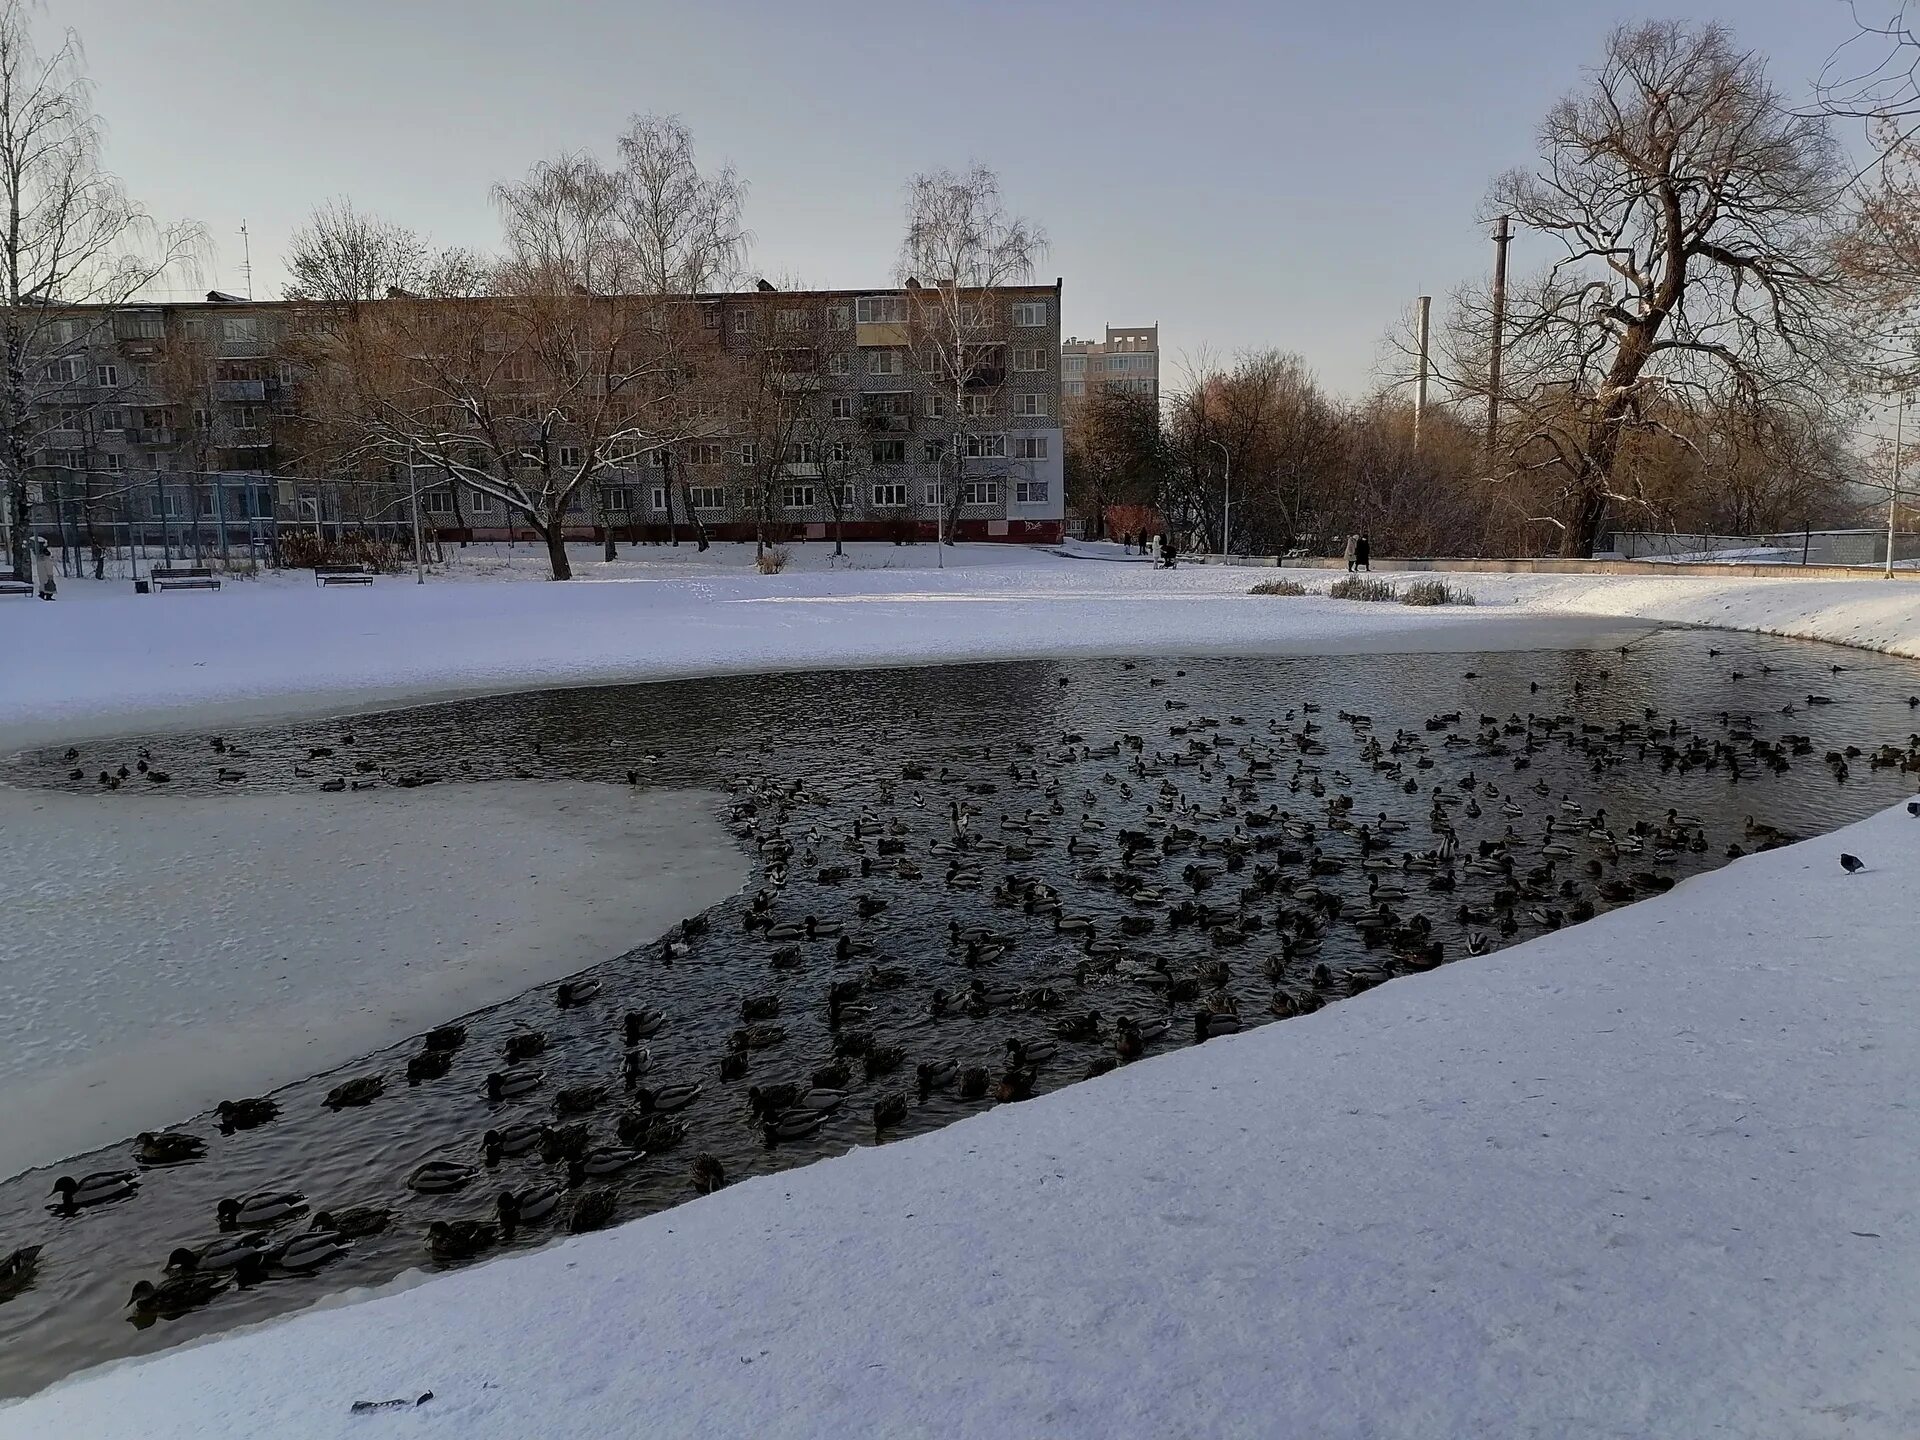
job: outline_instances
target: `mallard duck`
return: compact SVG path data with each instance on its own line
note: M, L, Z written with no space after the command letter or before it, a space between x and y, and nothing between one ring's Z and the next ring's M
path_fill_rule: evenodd
M608 1189L601 1188L583 1191L575 1200L568 1221L569 1233L578 1235L603 1228L614 1218L617 1202L615 1191Z
M599 1106L606 1098L608 1087L600 1084L583 1084L563 1088L555 1093L553 1103L556 1114L561 1116L587 1113Z
M423 1038L423 1045L426 1050L439 1052L457 1050L464 1043L467 1033L466 1026L459 1024L451 1024L429 1031Z
M625 1043L630 1047L637 1045L641 1040L649 1038L658 1032L664 1023L665 1017L664 1011L652 1007L635 1011L628 1011L624 1018Z
M358 1077L333 1087L322 1102L326 1107L336 1112L343 1108L360 1107L371 1103L384 1091L384 1076L376 1074Z
M724 1082L736 1081L744 1077L750 1072L751 1064L749 1056L744 1048L734 1048L719 1056L718 1067L720 1079Z
M536 1224L548 1219L558 1208L562 1192L555 1186L532 1186L519 1191L502 1191L495 1203L504 1235L511 1237L515 1229L523 1225Z
M1200 1011L1194 1015L1194 1033L1196 1043L1220 1036L1237 1033L1243 1026L1239 1015L1228 1012Z
M77 1179L70 1176L59 1177L49 1194L59 1196L62 1209L77 1209L124 1199L136 1193L140 1182L132 1171L91 1172Z
M577 1188L585 1182L586 1178L618 1174L640 1163L645 1157L644 1153L616 1147L597 1147L588 1150L584 1155L570 1162L568 1169L568 1181L570 1188Z
M1057 1054L1058 1046L1053 1040L1044 1038L1028 1039L1009 1037L1006 1042L1009 1065L1013 1068L1033 1068L1051 1059Z
M503 1072L492 1072L486 1078L486 1093L488 1100L495 1103L525 1095L538 1087L544 1081L544 1071L525 1069L511 1069Z
M544 1053L548 1047L549 1041L546 1031L524 1030L508 1035L503 1048L504 1059L511 1065Z
M241 1199L226 1198L219 1201L216 1210L220 1226L224 1231L235 1228L278 1224L306 1210L307 1206L303 1196L296 1192L259 1192Z
M37 1245L18 1247L0 1258L0 1301L12 1298L31 1287L37 1277L38 1258L44 1247Z
M498 1232L495 1224L474 1220L436 1221L429 1226L428 1241L430 1250L436 1259L457 1260L470 1258L492 1247L497 1242Z
M460 1163L434 1160L422 1163L409 1174L406 1183L408 1188L420 1193L447 1193L464 1188L476 1175L474 1168Z
M136 1139L136 1158L141 1164L152 1166L176 1164L201 1158L205 1154L207 1146L204 1139L187 1133L172 1131L152 1132L140 1132Z
M570 1008L585 1004L595 998L601 992L602 982L597 978L590 977L562 982L555 992L556 1004L561 1008Z
M279 1104L269 1097L253 1097L236 1100L224 1100L216 1106L216 1113L222 1130L228 1133L239 1130L250 1129L277 1119L280 1113Z
M951 1085L958 1078L959 1068L957 1062L951 1059L943 1059L938 1061L922 1062L917 1067L916 1076L921 1095L924 1100L934 1089Z
M288 1240L268 1256L269 1261L279 1269L291 1273L311 1273L346 1253L348 1247L339 1235L330 1231L310 1230Z
M806 1137L817 1131L825 1121L826 1113L822 1111L799 1109L794 1109L782 1113L763 1124L763 1133L769 1143Z
M449 1073L452 1060L451 1052L428 1050L409 1059L406 1068L406 1077L410 1086L445 1077Z
M367 1206L354 1206L343 1209L317 1212L312 1218L310 1229L331 1232L344 1240L358 1239L385 1232L394 1212L387 1208Z
M639 1048L626 1051L623 1060L623 1073L626 1085L630 1088L636 1084L639 1078L651 1071L653 1058L650 1048Z
M169 1255L165 1268L168 1272L185 1272L200 1271L217 1272L235 1269L248 1257L260 1255L262 1242L258 1235L248 1234L217 1239L197 1248L177 1247Z
M872 1111L873 1124L876 1131L894 1127L904 1122L909 1114L909 1100L905 1093L895 1091L884 1096L874 1104Z
M783 1043L788 1035L785 1027L776 1025L755 1025L734 1030L729 1037L730 1048L736 1051L763 1050Z
M745 997L740 1003L740 1015L743 1022L750 1023L771 1019L779 1015L781 1007L781 998L776 992Z
M1037 1077L1033 1069L1012 1065L1003 1072L995 1088L995 1098L1002 1103L1022 1101L1032 1097Z
M520 1155L534 1148L542 1138L542 1127L530 1122L515 1122L496 1129L490 1129L482 1136L482 1151L488 1164L496 1164L501 1157Z
M205 1304L228 1288L229 1281L221 1275L186 1271L158 1282L143 1280L134 1285L128 1306L141 1315L170 1318Z
M703 1195L711 1194L727 1184L725 1169L721 1161L710 1153L703 1152L695 1156L691 1169L691 1179L696 1192Z
M652 1089L641 1087L636 1092L636 1097L644 1113L671 1113L686 1107L700 1094L702 1087L698 1082L679 1082Z

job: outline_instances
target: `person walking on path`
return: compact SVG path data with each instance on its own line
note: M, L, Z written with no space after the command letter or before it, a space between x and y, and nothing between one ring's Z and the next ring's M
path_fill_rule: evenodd
M34 543L32 561L33 580L38 598L47 601L54 600L57 587L57 579L48 541L43 537L38 537Z
M1359 539L1358 535L1350 534L1346 537L1344 549L1344 556L1347 572L1351 574L1356 571Z
M1363 534L1358 537L1354 547L1354 566L1370 573L1370 542L1368 537Z

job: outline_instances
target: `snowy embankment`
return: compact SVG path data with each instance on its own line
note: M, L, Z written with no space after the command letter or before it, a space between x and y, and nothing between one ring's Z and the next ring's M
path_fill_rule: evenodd
M763 1178L596 1236L77 1380L0 1413L0 1435L185 1440L405 1436L513 1440L534 1435L1188 1436L1745 1435L1908 1437L1920 1432L1920 1110L1915 1109L1920 823L1897 809L1823 839L1753 857L1582 926L1377 989L1312 1015L1161 1057L898 1144ZM350 1404L433 1392L430 1402L395 1413L353 1415ZM1866 858L1864 874L1841 873L1842 848Z
M376 1050L413 1032L620 954L729 895L745 878L745 860L718 819L716 795L573 783L508 783L352 794L100 797L0 788L0 874L7 876L0 970L0 1077L8 1116L0 1128L0 1178L175 1122L228 1098L265 1092Z

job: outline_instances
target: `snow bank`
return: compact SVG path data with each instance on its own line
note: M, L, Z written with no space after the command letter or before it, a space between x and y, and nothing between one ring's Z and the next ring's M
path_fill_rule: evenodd
M1015 550L1020 562L963 546L956 568L744 574L561 584L412 583L388 577L365 589L233 583L219 593L117 594L81 603L18 604L0 613L13 676L29 679L0 688L0 743L70 742L155 725L209 725L480 692L751 671L1111 654L1260 654L1511 648L1587 643L1608 626L1569 617L1544 626L1517 612L1446 612L1248 597L1258 571L1199 567L1169 573ZM892 552L932 558L932 546Z
M325 1070L459 1014L621 953L723 898L741 884L746 864L717 817L717 798L699 791L640 791L581 783L505 783L352 794L96 797L0 788L0 874L6 875L6 924L0 928L0 1074L8 1117L0 1129L0 1177L176 1121L236 1095L257 1094Z
M1920 983L1910 940L1920 912L1920 824L1897 809L1820 840L1746 859L1592 923L1383 987L1309 1017L1174 1053L896 1145L762 1178L612 1231L71 1382L0 1413L0 1436L314 1440L384 1434L481 1440L647 1434L1180 1436L1753 1435L1908 1437L1920 1430L1919 1111L1912 1106ZM352 1401L435 1394L403 1413L352 1416ZM1851 878L1835 862L1844 847L1869 861Z

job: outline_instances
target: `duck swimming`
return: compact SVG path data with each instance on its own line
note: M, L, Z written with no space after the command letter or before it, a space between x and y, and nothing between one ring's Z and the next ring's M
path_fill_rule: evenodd
M60 1196L60 1207L71 1210L109 1203L127 1198L137 1192L140 1182L136 1175L129 1171L105 1171L89 1173L79 1178L64 1175L56 1181L50 1194Z

